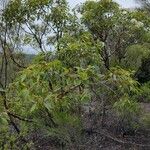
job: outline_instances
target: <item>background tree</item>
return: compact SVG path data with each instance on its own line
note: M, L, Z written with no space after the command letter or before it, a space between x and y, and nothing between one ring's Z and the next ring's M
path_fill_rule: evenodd
M138 13L130 11L119 9L119 8L118 4L112 1L99 1L97 2L91 1L85 3L82 7L81 12L82 16L82 20L85 25L89 30L93 36L95 40L99 40L103 42L104 44L103 50L100 53L103 59L105 67L108 69L110 68L112 60L116 59L116 63L121 64L121 62L126 56L126 50L129 46L140 42L141 38L145 32L144 27L145 24L141 22L140 16L138 19Z
M149 13L150 11L150 1L148 0L137 0L142 6L142 7L148 11Z

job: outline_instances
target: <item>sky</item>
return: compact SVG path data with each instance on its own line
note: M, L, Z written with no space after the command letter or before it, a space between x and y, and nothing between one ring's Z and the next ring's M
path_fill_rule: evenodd
M117 2L123 7L126 8L133 8L138 6L138 4L133 0L114 0ZM71 7L73 7L77 4L79 4L84 2L87 0L68 0L69 3Z

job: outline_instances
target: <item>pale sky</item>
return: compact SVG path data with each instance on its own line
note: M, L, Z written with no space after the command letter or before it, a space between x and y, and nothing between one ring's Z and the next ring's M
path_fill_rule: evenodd
M133 0L114 0L117 2L123 7L128 8L132 8L138 6L138 4ZM73 7L77 4L79 4L84 2L87 0L68 0L69 3L71 7Z

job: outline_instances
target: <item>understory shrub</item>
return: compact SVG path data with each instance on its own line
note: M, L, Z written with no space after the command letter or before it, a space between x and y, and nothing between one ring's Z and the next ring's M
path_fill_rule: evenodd
M130 132L131 130L131 132L136 131L139 127L139 116L141 111L140 110L139 104L135 101L131 99L127 96L122 97L119 101L117 101L114 105L114 109L118 117L118 126L119 130L126 133L126 132Z

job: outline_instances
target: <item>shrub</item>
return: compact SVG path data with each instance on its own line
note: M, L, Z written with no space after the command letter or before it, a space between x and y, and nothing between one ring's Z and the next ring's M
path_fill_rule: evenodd
M144 84L140 87L140 91L139 92L135 97L139 102L150 102L150 82Z
M140 109L139 105L136 101L129 99L129 97L127 96L125 96L122 98L114 104L114 108L119 120L118 123L119 124L118 128L122 130L120 131L126 132L135 131L139 126L139 121L138 117L140 113Z

